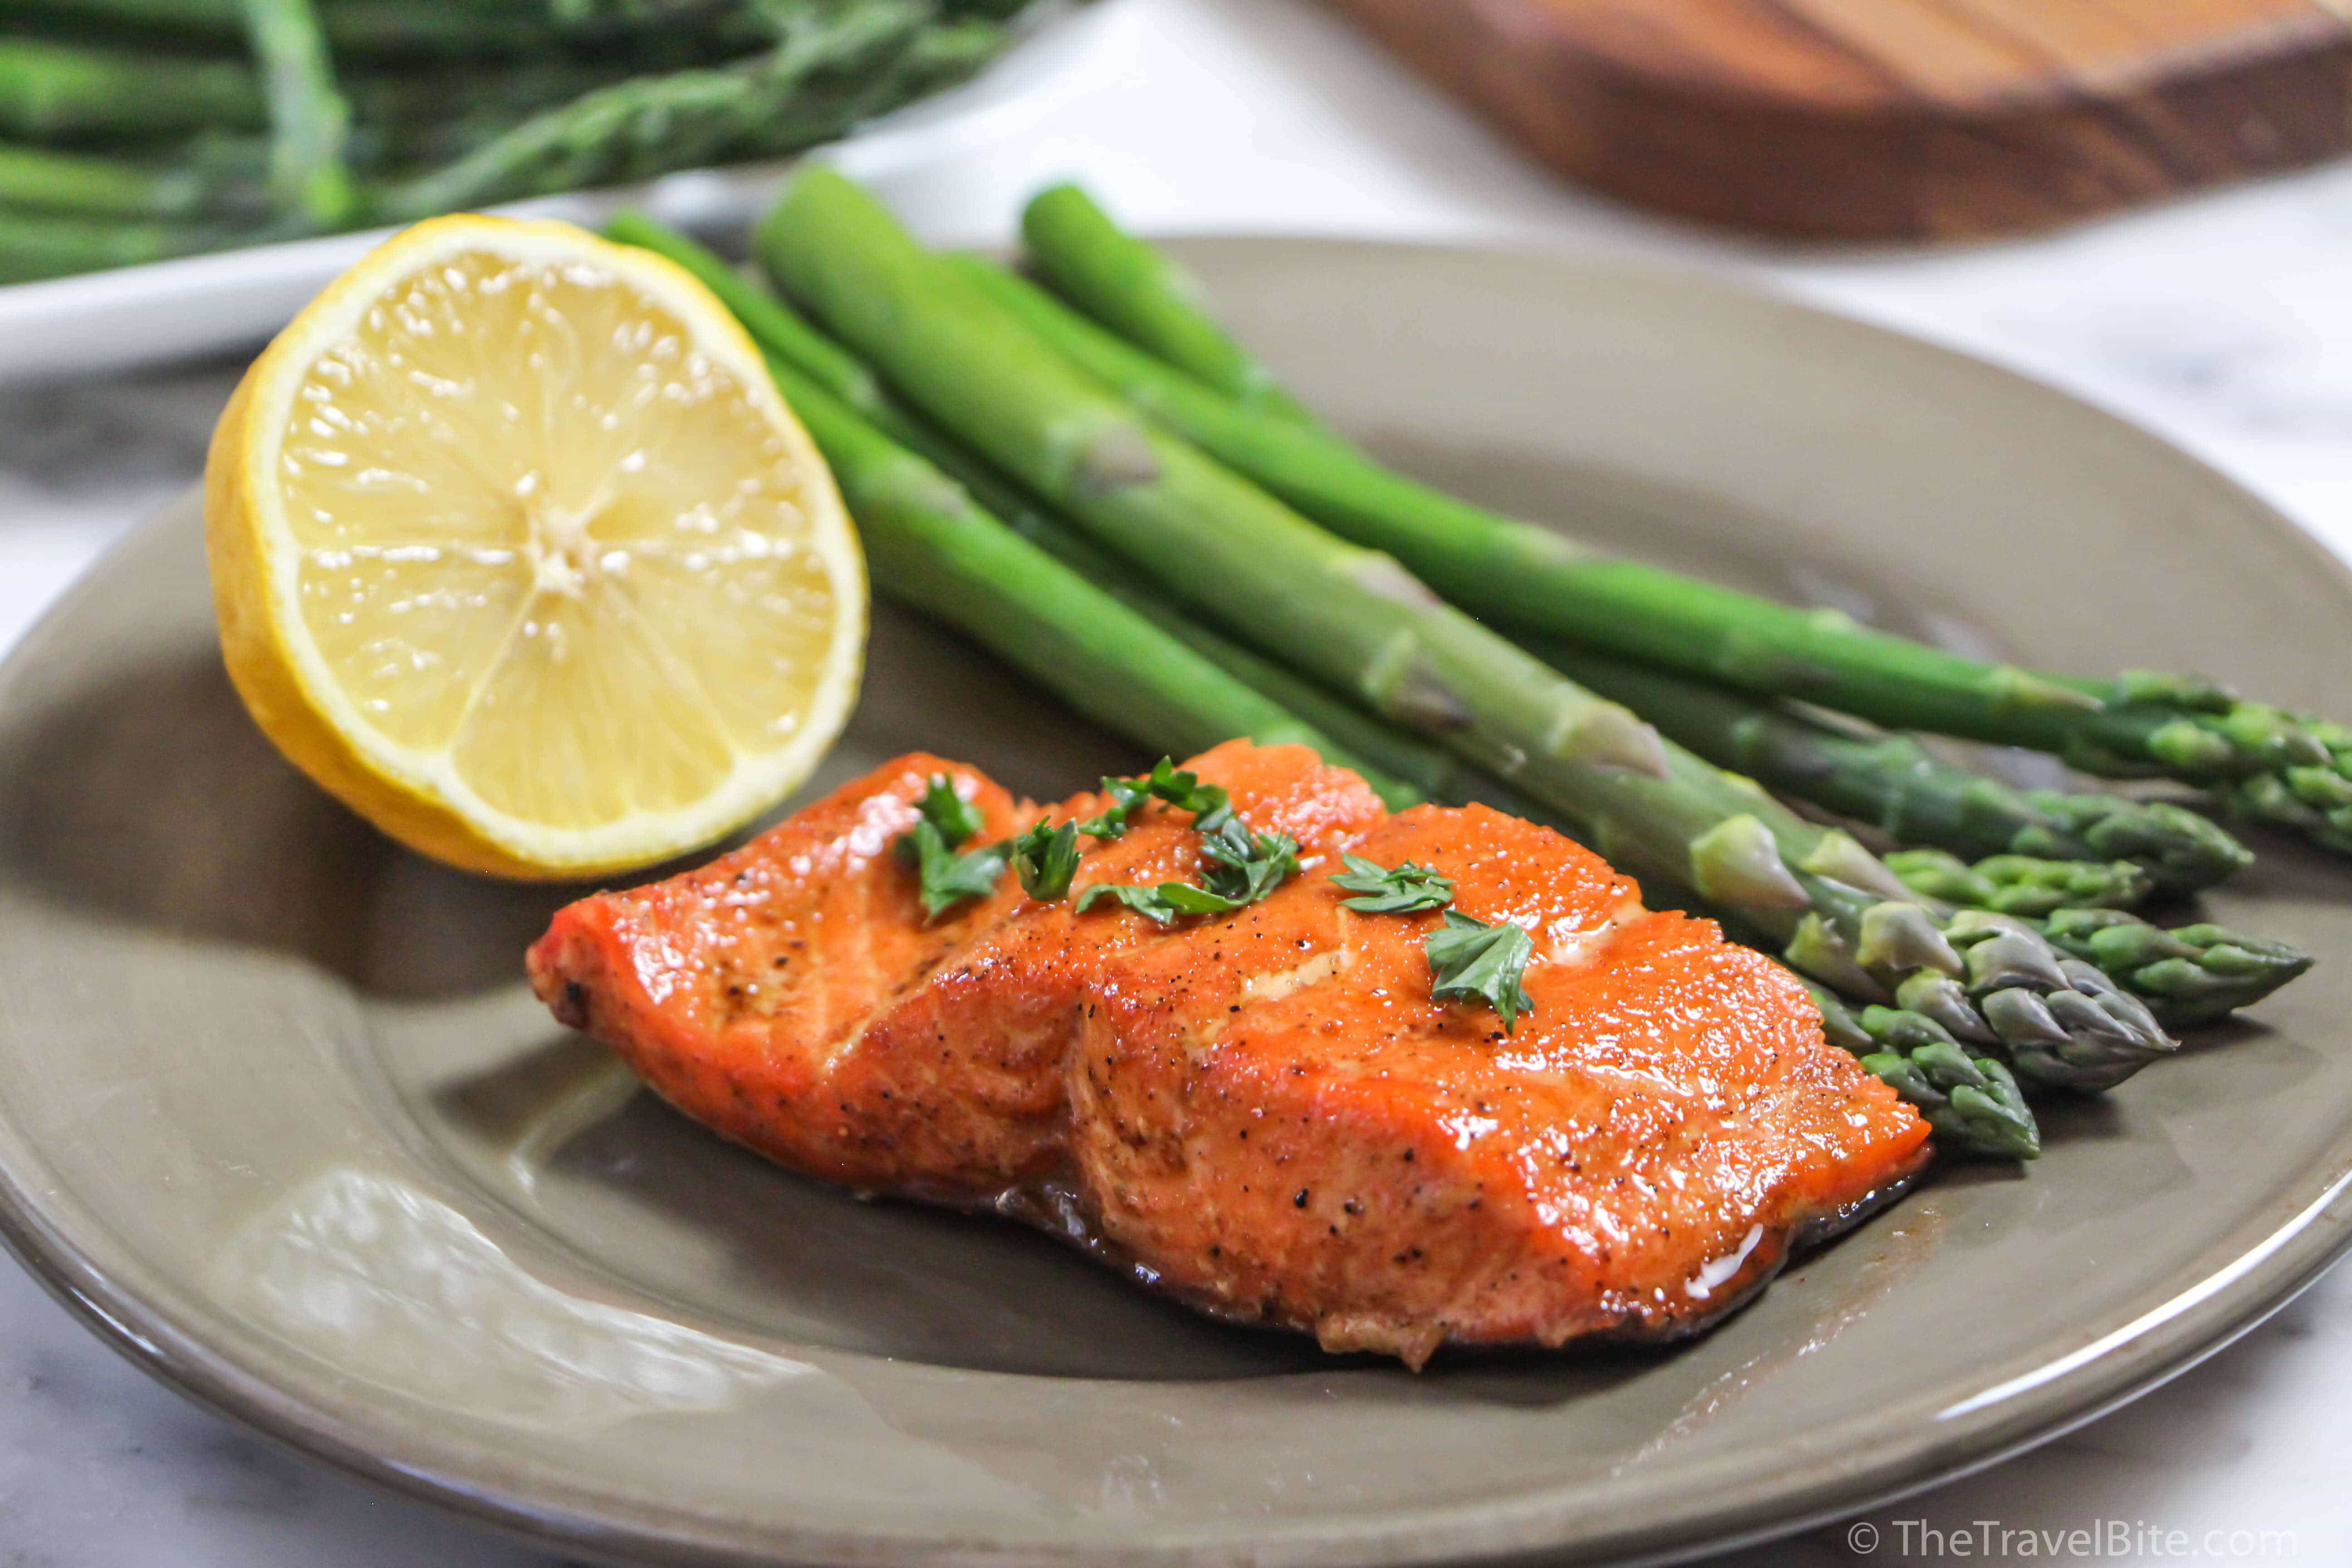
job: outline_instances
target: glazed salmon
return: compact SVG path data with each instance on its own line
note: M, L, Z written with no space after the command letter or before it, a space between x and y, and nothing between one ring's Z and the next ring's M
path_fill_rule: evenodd
M980 808L985 842L1101 810L1094 795L1045 809L1020 803L971 768L922 754L899 759L698 872L567 907L529 954L533 987L561 1018L603 1039L685 1113L794 1169L845 1185L1027 1217L1221 1318L1312 1331L1327 1349L1383 1351L1418 1366L1443 1343L1558 1345L1582 1335L1664 1338L1701 1329L1754 1293L1803 1241L1850 1222L1907 1183L1928 1156L1925 1124L1823 1035L1810 998L1789 973L1698 920L1643 910L1633 884L1559 834L1480 807L1387 813L1360 780L1298 748L1230 743L1183 765L1225 788L1248 825L1299 841L1301 872L1257 905L1162 930L1128 910L1028 900L1013 881L927 924L912 872L890 853L935 774ZM1537 947L1525 979L1534 1007L1509 1033L1485 1005L1433 1002L1424 943L1439 915L1358 915L1331 880L1340 851L1444 872L1462 913L1527 927ZM1199 879L1201 839L1181 810L1151 806L1125 837L1088 848L1076 884Z

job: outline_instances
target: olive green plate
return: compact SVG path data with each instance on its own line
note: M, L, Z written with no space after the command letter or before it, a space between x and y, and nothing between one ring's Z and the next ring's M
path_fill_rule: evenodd
M672 1115L530 1002L518 960L563 891L490 885L397 852L281 764L247 721L218 669L193 501L132 536L25 642L0 675L0 1221L16 1251L126 1355L203 1401L362 1474L598 1556L908 1564L1330 1564L1664 1554L1790 1528L1950 1474L2059 1431L2179 1370L2284 1302L2345 1245L2352 1156L2352 871L2276 843L2212 910L2324 956L2302 984L2105 1100L2053 1107L2049 1153L2031 1173L1960 1168L1799 1268L1713 1334L1676 1351L1442 1359L1423 1375L1202 1321L1013 1226L856 1199L767 1167ZM1677 563L2060 666L2199 668L2285 702L2339 707L2352 652L2352 581L2255 500L2155 441L2055 394L1940 351L1700 279L1521 258L1385 247L1237 240L1185 247L1240 327L1317 404L1408 466L1479 497ZM1039 795L1149 759L1072 721L968 645L885 614L863 710L820 785L918 745L967 759Z

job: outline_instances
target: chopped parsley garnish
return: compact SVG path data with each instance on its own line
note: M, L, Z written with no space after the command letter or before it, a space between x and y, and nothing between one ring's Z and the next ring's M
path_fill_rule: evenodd
M935 920L960 902L992 894L1014 849L1013 842L1000 842L963 855L955 852L985 826L980 809L956 794L951 781L943 775L934 775L919 805L920 818L912 829L897 839L894 849L901 860L918 869L927 919Z
M951 781L944 775L932 775L919 808L922 818L937 828L949 849L959 848L982 830L985 821L980 809L957 793Z
M1515 1030L1517 1016L1534 1007L1521 983L1534 946L1527 930L1508 921L1490 926L1448 908L1444 914L1444 927L1426 939L1425 951L1433 974L1432 995L1436 1000L1480 998L1495 1008L1507 1031Z
M1208 891L1229 900L1239 907L1265 900L1297 871L1299 845L1286 834L1254 832L1228 810L1220 826L1207 833L1202 852L1212 862L1202 879Z
M1194 827L1206 835L1218 831L1233 816L1228 791L1221 786L1201 784L1197 773L1175 771L1171 758L1163 757L1149 774L1129 778L1103 778L1103 792L1112 797L1112 805L1096 816L1076 824L1077 832L1100 839L1116 839L1126 834L1134 813L1154 798L1195 814Z
M1443 909L1450 905L1455 889L1453 881L1435 870L1409 861L1391 869L1356 855L1342 855L1347 870L1330 879L1344 890L1366 896L1342 900L1342 907L1367 915L1414 913Z
M1048 902L1066 897L1081 858L1077 846L1078 826L1066 823L1056 829L1040 821L1013 842L1013 863L1024 891L1032 899Z
M1289 835L1252 832L1221 798L1216 806L1223 812L1216 830L1205 834L1202 853L1209 862L1200 886L1178 882L1133 886L1097 883L1082 889L1076 907L1080 913L1107 900L1116 902L1164 926L1186 916L1233 912L1268 897L1298 869L1298 845Z

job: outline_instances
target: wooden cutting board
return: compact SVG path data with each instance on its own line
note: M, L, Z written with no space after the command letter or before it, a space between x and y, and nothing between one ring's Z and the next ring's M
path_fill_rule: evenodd
M2028 230L2223 181L2307 163L2352 149L2352 0L1329 0L1394 49L1574 178L1633 202L1710 222L1804 237L1850 239L1963 237Z

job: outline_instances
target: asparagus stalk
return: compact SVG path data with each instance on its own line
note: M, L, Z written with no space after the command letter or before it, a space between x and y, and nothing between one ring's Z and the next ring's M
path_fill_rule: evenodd
M0 142L0 204L102 218L166 219L253 212L261 205L257 178L261 164L255 149L242 142L201 138L169 162L152 162Z
M0 132L40 142L91 136L155 136L215 128L261 129L267 116L261 93L250 69L243 61L60 44L19 37L0 37Z
M774 0L678 0L677 5L606 6L598 5L471 3L467 0L320 0L320 16L337 55L544 58L550 51L584 44L676 45L682 42L745 45ZM231 42L243 34L242 0L19 0L20 4L68 21L153 29L192 40Z
M2038 1157L2042 1149L2039 1125L2014 1076L2000 1059L1971 1052L1930 1018L1920 1014L1876 1006L1855 1013L1825 987L1809 985L1822 1016L1827 1038L1860 1058L1863 1066L1918 1109L1945 1146L1982 1157L2024 1161Z
M0 208L0 283L19 283L173 258L223 247L236 242L273 237L273 231L242 228L225 223L167 221L123 221L72 215Z
M1312 424L1312 416L1283 389L1270 371L1224 331L1208 314L1204 292L1192 275L1155 247L1126 235L1079 187L1065 184L1038 195L1024 210L1022 229L1036 263L1061 293L1128 339L1253 410Z
M961 628L1055 691L1088 718L1175 754L1190 754L1243 734L1265 744L1295 743L1310 746L1339 765L1364 768L1331 741L1205 660L1111 595L1059 564L986 514L961 487L922 458L892 442L837 398L782 360L770 357L771 374L824 454L856 518L877 585L890 596Z
M381 221L400 221L541 194L639 180L677 168L784 153L829 138L907 88L891 68L931 17L924 0L874 0L841 9L822 25L795 29L775 50L749 61L716 68L683 70L626 80L533 116L451 164L379 192L373 206Z
M2313 957L2288 944L2259 939L2210 922L2162 930L2121 911L2093 909L2061 910L2028 924L2055 948L2096 966L2113 981L2147 1002L2155 1015L2169 1026L2184 1027L2218 1019L2297 978L2312 966ZM2005 929L2006 917L1985 911L1967 911L1956 919L1964 941L1969 931Z
M2328 750L2328 765L2291 766L2220 785L2215 793L2224 805L2241 818L2297 832L2336 853L2352 856L2352 729L2309 715L2296 714L2294 720Z
M1861 735L1804 717L1772 700L1561 644L1538 641L1533 649L1576 679L1634 708L1667 734L1717 764L1755 777L1768 786L1869 824L1902 844L1934 846L1965 858L2030 857L2044 861L2130 861L2143 869L2151 889L2169 896L2194 893L2252 864L2252 853L2207 817L2170 803L2134 801L2110 794L2074 795L2056 791L2022 792L1937 760L1907 735Z
M324 34L310 0L243 0L243 13L268 102L273 136L268 188L280 214L303 218L323 230L343 226L357 210L358 192L344 155L351 130L351 108L338 89Z
M2149 896L2152 887L2143 868L2129 861L2050 860L2014 855L1992 856L1972 866L1942 849L1898 850L1882 857L1892 872L1923 900L2020 916L2042 916L2065 908L2132 910Z
M1755 790L1669 744L1620 707L1593 696L1432 595L1388 557L1335 540L1188 446L1150 428L908 237L872 200L834 172L804 173L760 226L757 244L769 270L932 416L1206 615L1392 719L1421 731L1581 825L1626 868L1685 882L1783 942L1790 963L1848 993L1927 1013L1964 1039L2008 1047L2030 1078L2104 1087L2176 1047L2142 1005L2086 963L2066 962L2031 931L1976 942L1965 963L1925 909L1852 839L1803 822Z
M2334 774L2352 796L2352 752L2340 756L2291 714L2193 679L2141 670L2103 682L1980 662L1860 626L1835 614L1801 610L1586 549L1547 529L1485 510L1393 473L1332 436L1248 409L1051 301L996 284L1000 300L1068 356L1142 408L1346 538L1392 552L1456 600L1501 623L1772 695L1796 696L1885 724L2046 751L2087 772L2114 775L2161 773L2200 786L2223 786L2231 805L2274 804Z

